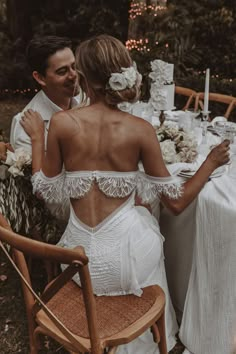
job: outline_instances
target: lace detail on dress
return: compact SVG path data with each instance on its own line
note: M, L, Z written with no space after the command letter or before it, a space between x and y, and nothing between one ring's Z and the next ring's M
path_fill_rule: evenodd
M182 186L183 182L180 178L175 176L161 177L155 177L147 175L140 171L139 179L137 187L137 191L143 202L149 203L154 201L156 198L160 198L161 194L165 195L171 199L177 199L181 196L183 192L183 188Z
M118 198L122 198L127 196L131 194L134 189L136 188L137 182L137 176L133 176L135 177L128 177L130 178L124 177L119 177L113 178L115 177L106 178L108 177L101 177L97 178L97 182L100 190L106 195L110 197Z
M143 202L152 202L162 194L167 196L172 199L177 199L182 194L182 180L178 177L171 176L167 177L155 177L149 176L142 172L137 171L131 172L97 171L77 171L69 172L63 170L60 174L54 177L46 177L42 171L36 172L32 178L33 190L34 193L39 193L44 200L48 202L62 202L66 199L71 198L81 198L88 193L93 183L97 183L98 187L106 196L116 198L122 198L128 196L136 189Z
M64 182L65 180L65 175L63 170L61 173L54 177L46 177L42 171L40 170L33 175L31 179L33 187L33 194L37 193L47 202L54 203L60 203L65 199L63 191Z
M84 177L76 177L73 172L66 172L65 184L64 193L70 198L81 198L86 195L89 191L93 183L93 179L92 175Z
M137 176L138 172L123 172L101 171L81 171L79 172L66 172L65 185L65 191L69 197L74 198L79 198L83 197L87 193L88 193L93 183L97 183L99 189L108 197L121 198L125 197L131 194L136 187L137 183Z
M46 177L42 171L38 171L32 178L33 190L34 193L39 193L44 200L48 202L61 202L66 199L71 198L81 198L88 193L93 183L97 183L99 188L106 196L116 198L122 198L131 194L136 188L138 177L138 171L130 172L97 171L72 171L74 172L63 171L58 175L54 177Z

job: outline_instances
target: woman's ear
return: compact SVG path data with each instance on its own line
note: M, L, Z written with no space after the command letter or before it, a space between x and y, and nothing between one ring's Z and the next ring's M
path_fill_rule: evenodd
M32 75L35 80L36 80L39 85L43 87L46 86L45 77L43 75L36 71L33 71Z

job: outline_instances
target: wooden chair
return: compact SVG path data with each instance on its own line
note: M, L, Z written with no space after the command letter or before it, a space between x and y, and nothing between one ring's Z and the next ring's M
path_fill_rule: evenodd
M217 108L215 108L215 110L214 114L220 115L222 114L225 118L229 119L229 117L232 111L236 105L236 98L232 96L222 94L214 93L209 93L209 101L211 101L217 103L222 103L227 106L226 107L226 111L224 106L222 113L217 113ZM203 110L204 104L204 92L201 92L196 95L195 104L195 110L199 109Z
M89 261L82 247L77 247L73 250L47 244L24 237L0 225L0 240L12 246L14 262L0 241L0 245L21 278L26 307L29 328L30 348L30 354L37 354L40 347L40 335L45 335L51 337L72 353L91 353L96 354L107 353L114 354L118 345L128 343L150 328L152 332L154 341L159 344L160 354L167 354L164 317L165 297L163 290L157 285L144 288L142 296L138 297L134 295L114 296L94 296L88 266ZM69 265L64 271L48 285L40 298L32 288L26 261L25 254ZM71 279L78 271L82 286L81 288ZM0 224L6 226L2 223L0 218Z
M192 89L179 86L175 86L175 95L182 96L184 96L185 100L184 106L180 109L185 110L186 110L190 108L191 105L194 105L194 100L196 96L196 91L192 90ZM177 101L177 97L175 97L175 102Z

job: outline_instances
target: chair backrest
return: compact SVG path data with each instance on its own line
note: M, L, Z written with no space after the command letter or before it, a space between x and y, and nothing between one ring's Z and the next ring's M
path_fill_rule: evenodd
M74 249L67 249L37 241L28 238L13 232L9 227L6 230L7 223L5 223L4 227L0 226L0 241L1 241L10 245L13 249L14 258L16 259L16 265L7 253L6 249L1 242L0 245L3 250L20 276L24 284L23 288L26 301L30 301L31 307L34 307L36 312L42 307L48 316L61 331L69 338L71 342L78 346L81 343L78 343L75 337L57 318L48 308L46 304L59 289L78 272L80 277L81 285L83 294L89 332L91 343L91 348L96 348L100 347L100 340L98 335L96 309L91 280L88 265L88 259L84 251L83 247L77 247ZM45 259L62 264L68 264L68 268L61 274L55 280L47 289L43 294L41 298L36 294L32 288L29 274L25 260L24 255L25 254L32 256L36 258ZM1 221L0 224L4 225ZM36 305L34 303L36 299ZM40 306L37 305L38 302Z
M185 98L184 104L181 108L182 110L186 110L186 109L190 108L191 105L194 105L194 100L196 96L196 91L189 88L187 88L179 86L175 86L175 96L176 94L175 103L177 100L177 95L180 96L184 96ZM187 101L186 99L187 96Z
M222 113L217 113L217 106L219 109L219 105L216 105L215 112L213 113L219 115L223 114L225 118L229 119L229 117L232 111L236 105L236 97L231 96L223 94L215 93L211 93L210 91L209 96L209 101L211 101L217 103L222 103L226 106L226 110L224 106ZM195 105L195 110L199 109L203 110L204 102L204 92L200 92L196 94Z

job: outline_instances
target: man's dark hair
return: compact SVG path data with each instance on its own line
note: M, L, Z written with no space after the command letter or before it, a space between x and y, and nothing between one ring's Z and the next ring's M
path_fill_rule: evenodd
M28 63L32 71L37 71L44 76L46 74L46 70L48 66L48 60L50 56L54 54L58 51L67 48L72 48L72 44L70 40L64 37L50 36L44 36L40 37L36 37L31 40L28 45L26 51L26 55Z

